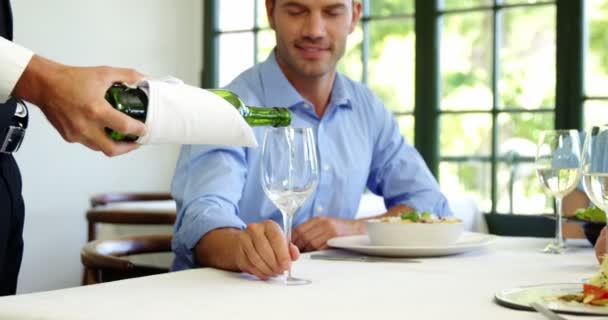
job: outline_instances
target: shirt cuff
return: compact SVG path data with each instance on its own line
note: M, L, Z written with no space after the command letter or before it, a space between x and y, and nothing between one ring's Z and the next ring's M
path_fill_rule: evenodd
M19 79L32 58L33 52L6 39L0 37L0 64L2 67L2 72L0 72L0 103L5 102L9 97Z
M201 238L209 232L216 229L223 228L230 228L243 229L247 226L239 217L232 212L229 212L224 208L217 206L206 206L202 209L200 205L187 208L184 213L184 218L180 225L175 232L173 243L173 248L176 255L176 261L180 264L174 263L173 270L175 271L188 268L192 268L197 266L194 257L193 249Z

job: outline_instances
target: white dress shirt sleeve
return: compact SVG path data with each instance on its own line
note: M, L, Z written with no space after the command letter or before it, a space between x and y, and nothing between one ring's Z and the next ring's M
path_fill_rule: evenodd
M33 52L6 39L0 37L0 103L5 102L9 97L14 87L24 71L33 56Z

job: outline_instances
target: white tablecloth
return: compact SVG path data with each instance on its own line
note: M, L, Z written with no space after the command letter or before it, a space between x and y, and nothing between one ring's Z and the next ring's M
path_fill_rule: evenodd
M598 267L591 247L576 248L564 255L551 255L538 252L548 239L518 238L501 238L487 250L448 257L420 259L421 263L352 262L312 260L305 254L294 266L294 275L313 280L311 285L287 287L280 284L257 281L238 274L208 268L192 270L98 285L0 298L0 319L163 319L247 319L362 319L369 320L392 319L538 319L544 319L537 313L509 309L495 304L493 298L496 291L517 286L547 283L578 282L591 276ZM584 317L584 319L600 319L597 317ZM45 266L39 266L43 273Z

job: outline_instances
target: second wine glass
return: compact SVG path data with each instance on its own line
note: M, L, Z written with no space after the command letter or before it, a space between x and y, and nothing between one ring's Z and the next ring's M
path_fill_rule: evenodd
M562 232L562 201L563 197L572 191L576 186L580 180L581 155L580 138L577 130L550 130L541 132L538 143L535 165L539 179L546 191L555 197L556 215L556 226L555 239L546 246L543 251L547 253L563 253L566 248Z
M594 126L586 137L582 155L582 176L584 189L590 201L597 207L608 213L608 126L603 126Z
M288 247L291 242L291 232L293 218L296 212L304 203L317 187L319 172L315 141L312 128L301 128L283 127L281 128L268 128L265 133L260 164L260 174L261 182L264 192L280 211L283 217L284 230ZM310 283L310 281L293 277L289 269L285 281L286 285L297 285Z

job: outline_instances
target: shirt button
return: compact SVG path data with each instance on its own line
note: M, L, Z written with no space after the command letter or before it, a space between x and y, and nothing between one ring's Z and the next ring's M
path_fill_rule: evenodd
M323 209L323 207L321 206L317 206L316 209L317 212L321 213Z
M326 171L330 171L331 167L328 165L324 165L323 170Z

